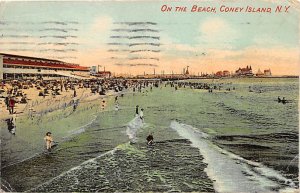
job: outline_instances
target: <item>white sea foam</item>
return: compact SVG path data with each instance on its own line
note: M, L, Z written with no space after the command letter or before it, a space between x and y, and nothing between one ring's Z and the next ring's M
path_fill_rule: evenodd
M140 116L136 116L133 120L130 121L127 125L126 133L129 138L131 142L136 142L137 138L136 136L139 129L142 128L144 123L142 121L139 117Z
M247 160L237 155L227 151L213 144L209 139L209 135L191 126L185 124L181 124L175 121L172 121L170 127L175 130L180 136L190 140L192 142L192 146L199 148L200 152L203 156L205 161L208 165L206 171L208 175L214 182L214 187L217 192L273 192L274 189L281 188L283 192L292 190L294 191L296 187L292 180L286 178L276 171L267 167L260 163Z

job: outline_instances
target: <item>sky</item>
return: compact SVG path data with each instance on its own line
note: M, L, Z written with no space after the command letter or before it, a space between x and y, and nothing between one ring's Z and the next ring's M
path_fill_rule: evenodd
M182 73L182 69L188 66L192 74L216 72L220 70L228 70L233 72L240 67L252 66L254 73L258 70L270 69L274 75L298 75L300 62L299 29L300 2L287 1L267 1L263 0L255 1L240 0L214 1L182 1L97 1L73 2L10 2L0 1L0 52L37 57L43 57L88 66L99 66L100 70L106 69L118 74L134 74L153 73L155 68L156 73ZM223 5L229 7L268 7L272 8L272 13L229 13L219 12L219 8ZM200 7L216 7L216 13L190 12L193 5ZM277 5L291 6L288 13L273 13ZM174 12L176 6L187 6L187 12ZM171 12L161 12L161 6L166 5L173 8Z

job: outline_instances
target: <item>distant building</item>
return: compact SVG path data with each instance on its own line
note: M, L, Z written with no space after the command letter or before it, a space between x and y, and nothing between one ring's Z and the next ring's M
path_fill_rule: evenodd
M189 75L189 69L188 71L189 66L187 66L185 73L185 75Z
M110 78L112 74L110 71L100 71L95 74L96 77L105 78Z
M222 77L223 76L223 72L221 71L219 71L215 73L215 76L218 77Z
M226 70L223 71L223 76L226 77L230 76L230 72Z
M204 73L202 71L200 76L203 77L208 77L209 76L208 73Z
M89 78L89 68L75 64L67 63L62 61L50 59L33 57L17 55L10 54L0 53L0 79L8 80L9 79L47 79L68 78L85 79Z
M90 70L90 74L93 75L97 73L97 66L91 66Z
M250 66L245 67L247 68L238 68L240 69L236 70L235 75L238 76L253 76L254 74L252 72L252 67Z
M264 74L259 68L256 74L256 76L264 76Z
M230 72L226 70L222 71L218 71L215 75L217 77L226 77L230 76Z
M265 70L264 71L264 75L267 76L272 76L271 70L269 69Z

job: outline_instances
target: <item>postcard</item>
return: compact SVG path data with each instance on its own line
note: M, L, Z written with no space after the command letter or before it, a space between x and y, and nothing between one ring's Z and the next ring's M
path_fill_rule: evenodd
M5 1L0 1L0 117L1 139L1 192L209 192L234 193L299 192L299 122L300 2L295 0L176 0L156 0L50 1Z

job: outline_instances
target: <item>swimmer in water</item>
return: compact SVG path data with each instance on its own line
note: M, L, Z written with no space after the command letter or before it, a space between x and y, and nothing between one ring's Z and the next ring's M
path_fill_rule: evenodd
M146 139L147 141L147 145L153 145L153 139L154 141L153 135L151 132Z

